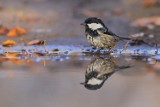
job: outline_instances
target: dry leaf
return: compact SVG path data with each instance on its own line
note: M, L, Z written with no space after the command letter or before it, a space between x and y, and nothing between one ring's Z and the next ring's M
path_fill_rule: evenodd
M17 26L13 28L7 33L7 36L12 37L20 36L23 35L27 34L27 30L21 27Z
M16 42L12 40L6 40L6 41L2 43L2 46L6 47L10 47L11 46L16 45Z
M159 17L153 16L155 17L151 17L151 19L155 25L160 26L160 15Z
M83 15L88 17L99 16L103 13L92 10L86 10L82 11L82 13Z
M140 38L144 37L145 34L142 32L141 33L137 33L129 36L132 38Z
M148 17L136 19L131 25L136 27L140 27L138 26L143 27L147 27L151 25L153 25L160 26L160 16L151 16L153 17Z
M119 7L116 8L112 10L113 14L118 15L120 15L122 13L122 9Z
M43 40L33 40L29 42L28 41L27 45L44 45L45 43L45 41Z
M143 0L143 3L145 7L149 7L154 6L157 4L157 0Z
M35 52L34 53L35 55L40 56L45 56L46 54L45 53Z
M0 25L0 35L6 35L9 31L10 30L6 27L2 25Z

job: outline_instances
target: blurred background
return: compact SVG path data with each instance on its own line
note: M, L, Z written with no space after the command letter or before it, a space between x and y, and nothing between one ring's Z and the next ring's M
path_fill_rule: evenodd
M152 107L160 107L160 84L160 77L159 73L160 69L160 56L148 55L144 54L142 55L138 54L134 55L113 55L113 61L119 66L128 65L132 67L124 70L119 70L109 77L101 88L95 91L86 89L81 83L85 81L85 73L89 64L93 63L95 59L99 58L101 56L79 54L79 52L74 52L71 54L65 54L66 50L63 54L49 55L50 56L40 53L35 53L29 54L24 53L23 47L41 49L45 49L34 46L26 46L26 43L33 45L34 43L38 45L40 40L46 40L46 46L51 46L49 48L54 49L54 52L61 51L58 47L62 44L64 50L85 48L85 46L90 46L87 42L84 33L84 28L79 24L89 17L98 17L102 19L108 28L118 35L127 37L129 36L143 39L148 43L155 45L155 44L159 44L160 36L160 0L84 0L0 0L0 42L3 46L1 46L0 47L0 106L5 107L80 107L84 106L93 107ZM8 48L4 46L9 46L2 43L7 40L15 40L17 48L12 47ZM14 49L22 51L21 55ZM143 36L142 36L138 33L143 33ZM7 53L5 53L1 50L5 50ZM7 51L12 50L13 52L7 52ZM12 41L12 45L16 45ZM32 40L39 40L38 42Z
M69 38L64 38L69 40L71 36L72 40L73 43L75 38L81 39L81 43L85 43L84 28L79 25L87 18L90 17L98 17L102 19L105 23L107 27L117 34L121 36L128 36L135 33L139 33L139 30L145 31L141 29L134 28L136 27L131 26L133 22L140 18L145 18L156 17L156 23L160 23L159 19L160 11L159 13L160 5L159 0L140 0L142 1L136 0L103 0L99 1L95 0L67 0L0 0L0 24L7 27L7 28L11 28L15 26L20 26L26 28L29 36L22 36L27 41L37 38L48 39L48 43L53 43L53 37L64 37L69 36ZM142 25L144 27L148 26L148 23L152 25L151 19L145 20L144 19L140 22L138 22L138 27ZM152 32L159 31L159 27L157 28L145 32ZM1 42L7 38L0 36L0 37ZM11 39L17 39L16 37Z

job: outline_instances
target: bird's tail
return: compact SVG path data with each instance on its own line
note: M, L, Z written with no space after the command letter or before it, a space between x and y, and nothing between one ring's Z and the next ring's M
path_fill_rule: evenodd
M144 44L148 46L153 47L153 46L143 40L139 40L137 39L124 37L119 37L119 40L123 41L124 40L130 40L131 41L130 44L133 42L133 43L138 44Z

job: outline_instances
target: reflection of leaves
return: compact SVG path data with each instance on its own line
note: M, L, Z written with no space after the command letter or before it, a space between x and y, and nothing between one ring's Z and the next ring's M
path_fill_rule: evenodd
M33 40L27 43L29 45L44 45L45 43L45 41L43 40Z
M9 60L12 62L18 64L22 63L26 60L22 60L14 58Z
M17 26L9 30L9 33L8 31L7 36L12 37L20 36L23 35L27 34L27 30L21 27Z
M10 53L5 53L4 56L6 58L10 61L17 64L24 62L26 60L18 59L16 58L20 55L18 53L14 52Z
M18 56L18 53L6 53L3 55L7 58L14 58Z
M160 69L160 62L158 60L152 59L149 63L148 61L148 65L146 67L146 71L149 72L159 73Z
M7 40L1 44L5 47L9 47L17 44L16 43L16 42L12 40Z

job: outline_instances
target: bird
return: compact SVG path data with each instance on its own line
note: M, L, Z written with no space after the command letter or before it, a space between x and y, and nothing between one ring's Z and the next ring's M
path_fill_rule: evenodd
M130 38L122 37L119 36L114 33L108 29L105 25L102 20L96 17L91 17L87 18L83 23L80 24L84 26L85 26L85 34L88 42L95 48L99 48L100 50L102 49L106 50L107 48L110 53L114 47L115 47L117 42L120 40L131 40Z
M91 63L87 66L85 74L85 82L84 82L80 84L84 85L85 88L89 90L96 90L101 88L106 80L117 71L128 68L130 68L130 65L121 66L117 65L117 64L114 58L107 58L99 57L91 61Z

